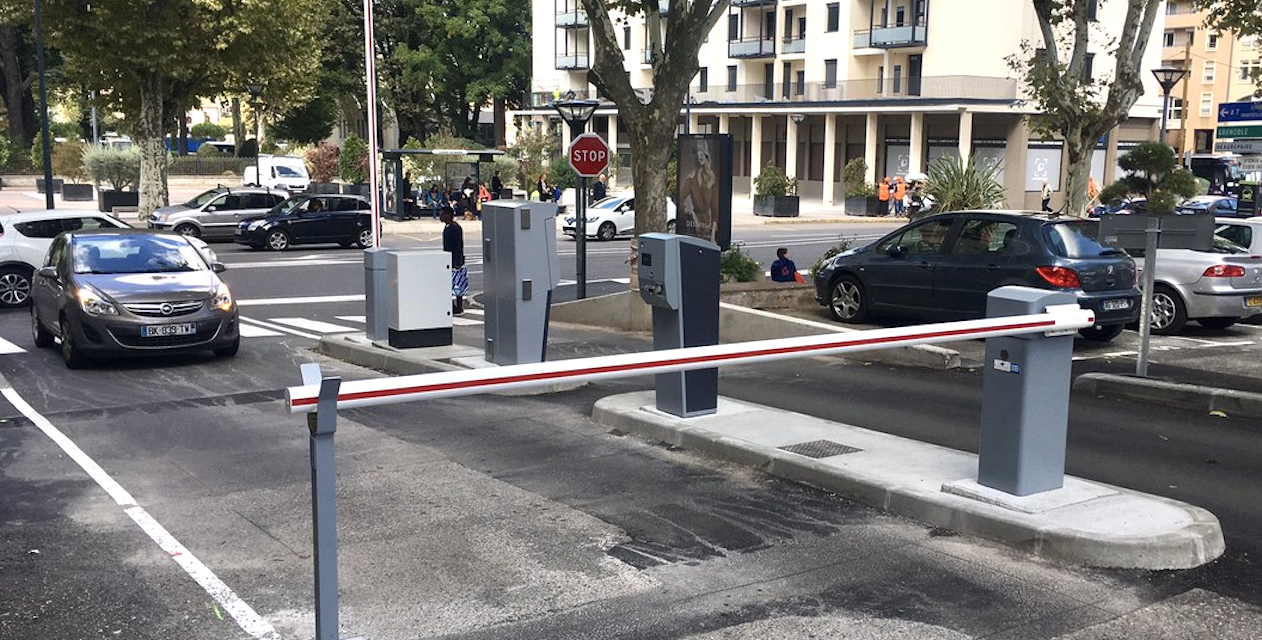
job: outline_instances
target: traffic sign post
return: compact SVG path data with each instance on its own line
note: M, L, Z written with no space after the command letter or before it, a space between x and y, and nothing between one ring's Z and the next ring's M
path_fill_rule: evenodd
M576 298L583 300L586 296L586 207L588 178L597 177L607 169L610 157L610 150L603 138L594 133L583 133L573 140L567 152L569 164L579 177L579 187L576 194L575 236L576 240Z

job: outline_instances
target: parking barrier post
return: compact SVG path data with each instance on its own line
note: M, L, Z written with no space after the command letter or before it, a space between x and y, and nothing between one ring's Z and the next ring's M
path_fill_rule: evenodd
M322 377L318 363L305 363L300 368L304 385L320 384L316 412L308 415L312 488L313 549L316 640L339 640L336 519L335 458L334 436L337 418L337 401L341 377Z

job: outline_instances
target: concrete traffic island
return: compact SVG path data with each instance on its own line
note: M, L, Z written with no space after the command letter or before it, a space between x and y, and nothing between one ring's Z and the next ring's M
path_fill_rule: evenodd
M1022 497L977 485L978 459L976 455L752 403L721 397L716 414L684 419L656 410L653 391L610 396L596 403L592 419L610 427L760 469L773 475L821 487L856 501L924 523L1001 542L1041 556L1089 566L1157 570L1193 568L1212 561L1224 553L1224 538L1216 516L1190 504L1066 476L1064 488Z

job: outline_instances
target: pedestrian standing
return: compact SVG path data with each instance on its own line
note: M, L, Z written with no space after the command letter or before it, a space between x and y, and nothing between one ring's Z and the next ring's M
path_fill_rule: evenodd
M890 214L890 201L891 195L890 180L888 176L883 178L878 188L879 211L880 215L885 216Z
M536 187L539 199L543 202L547 202L551 194L551 188L547 180L548 176L547 171L543 171L539 176L536 182Z
M1041 191L1041 197L1042 211L1047 212L1051 212L1052 210L1050 203L1052 192L1048 181L1043 179Z
M892 197L895 210L895 215L902 216L904 212L905 201L907 194L907 185L901 176L896 176L895 183L894 193Z
M496 200L501 199L501 195L503 190L503 183L500 176L500 171L495 171L491 183L491 197Z
M606 178L605 174L601 173L593 185L591 194L592 202L595 202L605 198L607 193Z
M452 315L463 315L463 297L468 289L468 276L465 261L463 237L463 231L460 225L456 222L453 209L449 206L444 208L440 214L440 219L444 224L442 236L443 250L451 254L451 269Z

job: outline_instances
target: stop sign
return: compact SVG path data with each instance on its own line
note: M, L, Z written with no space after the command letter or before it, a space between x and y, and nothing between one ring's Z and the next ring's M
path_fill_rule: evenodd
M570 165L579 176L587 178L596 177L607 169L610 157L610 151L608 145L597 133L584 133L575 138L569 147L568 156Z

